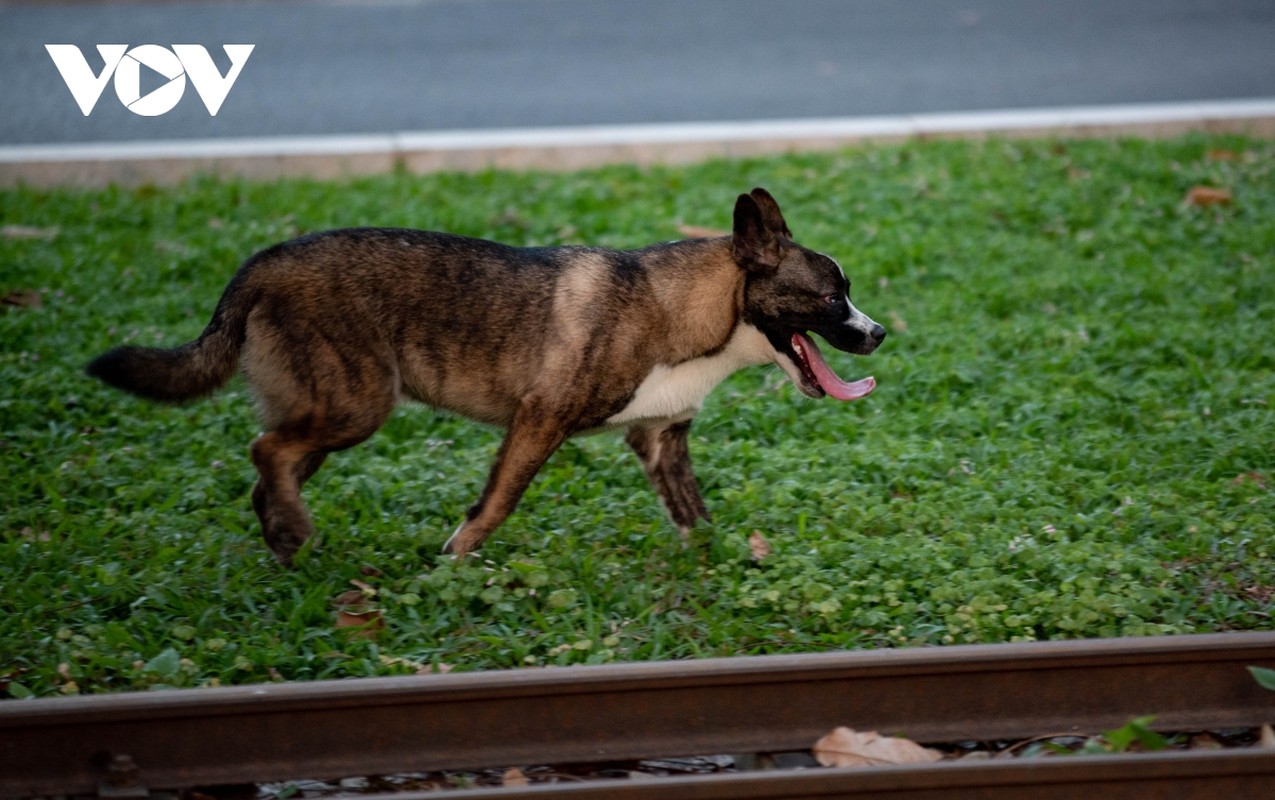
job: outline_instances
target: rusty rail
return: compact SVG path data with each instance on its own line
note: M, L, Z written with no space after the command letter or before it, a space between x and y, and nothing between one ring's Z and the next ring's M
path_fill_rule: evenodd
M1275 694L1257 687L1246 666L1275 666L1275 632L1208 635L722 659L183 690L0 703L0 797L111 793L220 784L717 753L771 752L804 749L837 724L901 734L922 742L1006 739L1049 733L1090 733L1121 725L1133 717L1155 713L1157 727L1176 730L1252 726L1275 720ZM889 781L919 781L911 791L940 798L944 783L974 781L987 797L1088 796L1102 780L1122 781L1120 763L1142 773L1149 786L1169 780L1180 797L1194 772L1214 791L1246 796L1242 787L1275 780L1275 753L1238 751L1094 759L1085 758L859 771L826 770L659 779L648 790L637 784L552 788L579 797L837 797L853 784L858 797L900 797ZM534 787L500 790L502 798L548 796ZM1026 792L1027 787L1065 786L1074 793ZM478 799L487 790L469 790L463 796Z

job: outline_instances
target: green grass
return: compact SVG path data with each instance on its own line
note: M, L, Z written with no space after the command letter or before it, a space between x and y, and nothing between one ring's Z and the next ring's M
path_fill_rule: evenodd
M662 169L613 168L570 174L395 175L340 183L195 181L175 189L0 192L0 225L43 228L44 237L0 235L0 290L38 290L42 304L0 314L0 697L401 673L443 664L464 670L833 649L1274 628L1275 561L1275 143L1253 139L1190 137L1167 141L939 142ZM455 564L437 551L482 487L499 432L419 407L403 407L369 443L332 458L306 490L322 538L291 573L275 566L261 540L248 498L253 475L246 448L258 429L242 382L210 400L177 409L150 405L85 379L80 368L92 355L121 342L178 344L201 331L226 280L249 253L300 232L349 225L410 225L533 245L578 241L626 248L677 237L680 223L727 228L735 194L760 184L774 192L802 243L837 256L853 280L855 303L892 331L871 359L829 355L843 376L876 375L880 388L859 404L803 400L776 370L746 370L715 391L693 429L692 449L715 524L698 528L685 549L617 433L571 441L554 457L478 559ZM369 585L386 627L370 639L336 629L334 603L355 578ZM1233 204L1195 208L1183 199L1195 184L1230 188ZM775 550L758 565L750 559L747 538L756 529Z

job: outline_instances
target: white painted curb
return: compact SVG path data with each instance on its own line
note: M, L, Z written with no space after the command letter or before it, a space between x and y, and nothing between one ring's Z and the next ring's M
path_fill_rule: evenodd
M684 163L714 157L736 157L806 150L827 150L867 142L920 138L1006 136L1130 136L1161 137L1193 131L1245 133L1275 137L1275 97L1239 100L1025 109L842 118L413 132L377 134L8 146L0 148L0 185L81 185L171 183L199 173L265 178L296 176L326 178L383 172L400 167L412 172L498 168L527 169L573 169L612 163Z

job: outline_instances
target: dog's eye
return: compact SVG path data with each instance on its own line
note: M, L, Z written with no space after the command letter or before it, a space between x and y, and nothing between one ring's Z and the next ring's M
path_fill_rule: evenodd
M837 304L841 300L841 296L837 294L831 294L823 297L824 302L829 305L833 305Z

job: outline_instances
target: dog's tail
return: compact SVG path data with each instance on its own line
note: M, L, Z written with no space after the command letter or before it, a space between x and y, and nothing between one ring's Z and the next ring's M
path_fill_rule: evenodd
M180 403L208 395L226 383L234 374L245 339L248 314L252 307L252 293L245 288L246 268L238 273L223 294L209 324L196 340L174 348L160 348L129 346L117 347L97 357L86 366L86 373L110 385L148 399L168 403Z

